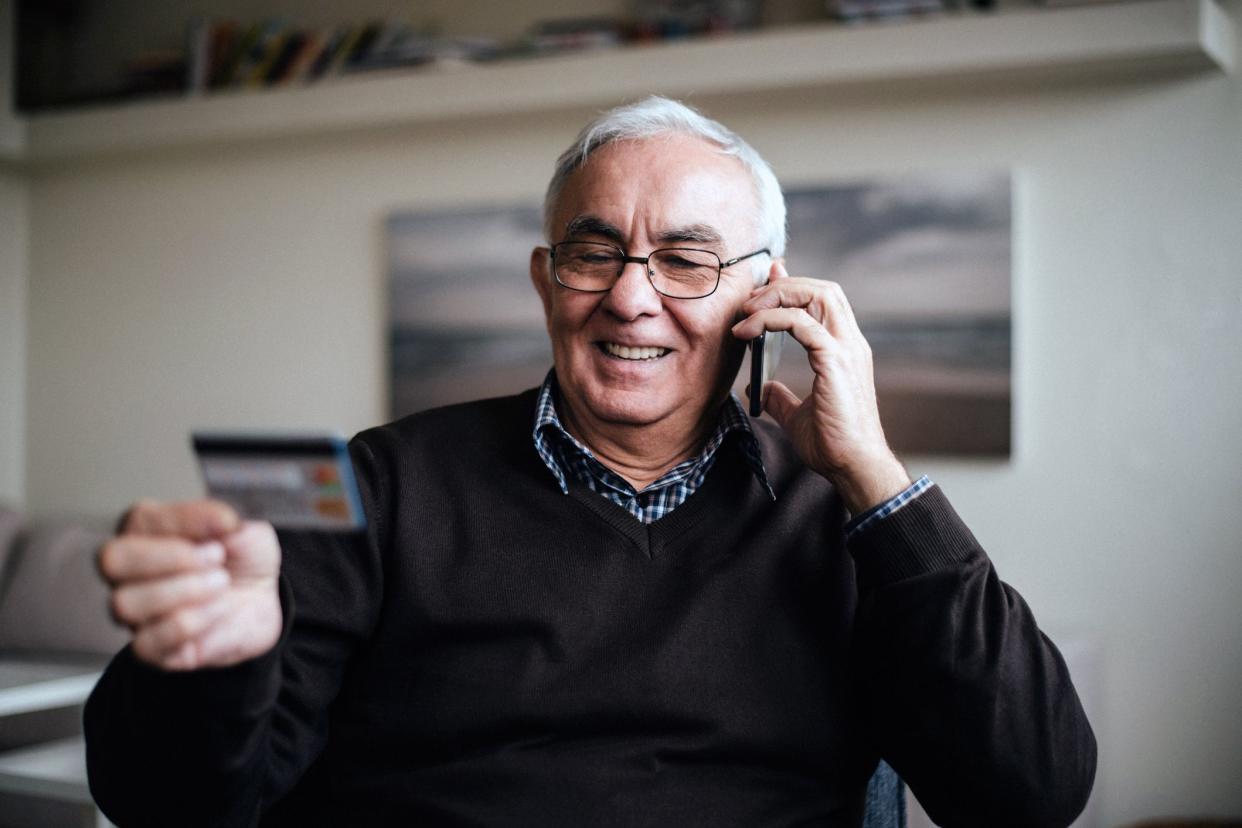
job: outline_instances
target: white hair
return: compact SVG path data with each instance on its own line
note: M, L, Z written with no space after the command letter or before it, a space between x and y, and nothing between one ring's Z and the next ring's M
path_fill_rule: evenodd
M785 201L778 180L768 163L744 140L720 123L679 102L653 94L641 101L609 110L585 126L568 149L561 154L547 189L544 202L544 234L549 243L554 242L561 229L552 226L556 204L569 177L585 164L591 153L613 142L625 140L644 140L671 133L698 137L716 146L720 153L738 158L750 175L756 193L758 240L760 245L769 249L773 259L784 255L787 237ZM758 256L755 261L755 278L757 285L766 281L771 260Z

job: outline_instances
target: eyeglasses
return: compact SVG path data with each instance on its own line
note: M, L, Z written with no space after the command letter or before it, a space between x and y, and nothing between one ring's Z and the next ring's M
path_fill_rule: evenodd
M646 257L627 256L620 248L604 243L568 241L551 245L551 254L554 276L559 284L570 289L586 292L606 292L612 289L628 262L644 265L649 281L657 292L671 298L688 299L705 298L716 291L722 270L759 254L771 254L767 248L722 262L718 255L711 251L688 248L666 248L654 250Z

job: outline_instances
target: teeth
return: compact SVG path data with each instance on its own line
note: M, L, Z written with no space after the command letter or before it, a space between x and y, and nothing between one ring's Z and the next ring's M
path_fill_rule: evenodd
M662 356L668 352L666 348L647 346L633 347L607 342L603 344L607 353L620 358L632 360L645 360L654 359Z

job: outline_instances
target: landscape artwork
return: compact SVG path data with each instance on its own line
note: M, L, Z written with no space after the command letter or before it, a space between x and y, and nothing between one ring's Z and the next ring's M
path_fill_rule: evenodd
M1006 457L1011 445L1011 180L1007 172L954 171L886 176L863 181L787 189L790 241L786 257L789 274L831 279L841 284L874 353L878 401L889 443L900 453ZM541 382L552 362L540 304L528 277L529 250L542 242L538 206L530 204L469 209L394 212L385 229L389 275L391 414L396 417L434 406L525 390ZM812 375L800 345L787 339L778 377L802 397L809 391ZM736 387L740 396L748 374L744 367Z

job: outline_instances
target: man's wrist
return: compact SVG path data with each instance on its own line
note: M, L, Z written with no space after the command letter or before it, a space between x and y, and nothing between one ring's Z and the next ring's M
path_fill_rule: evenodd
M852 541L858 534L868 531L870 527L894 514L919 497L933 485L928 476L924 475L897 495L861 513L853 514L845 526L845 534L847 541Z
M911 486L913 481L903 465L890 453L887 457L859 466L857 471L836 476L832 480L851 515L859 515L886 502Z

